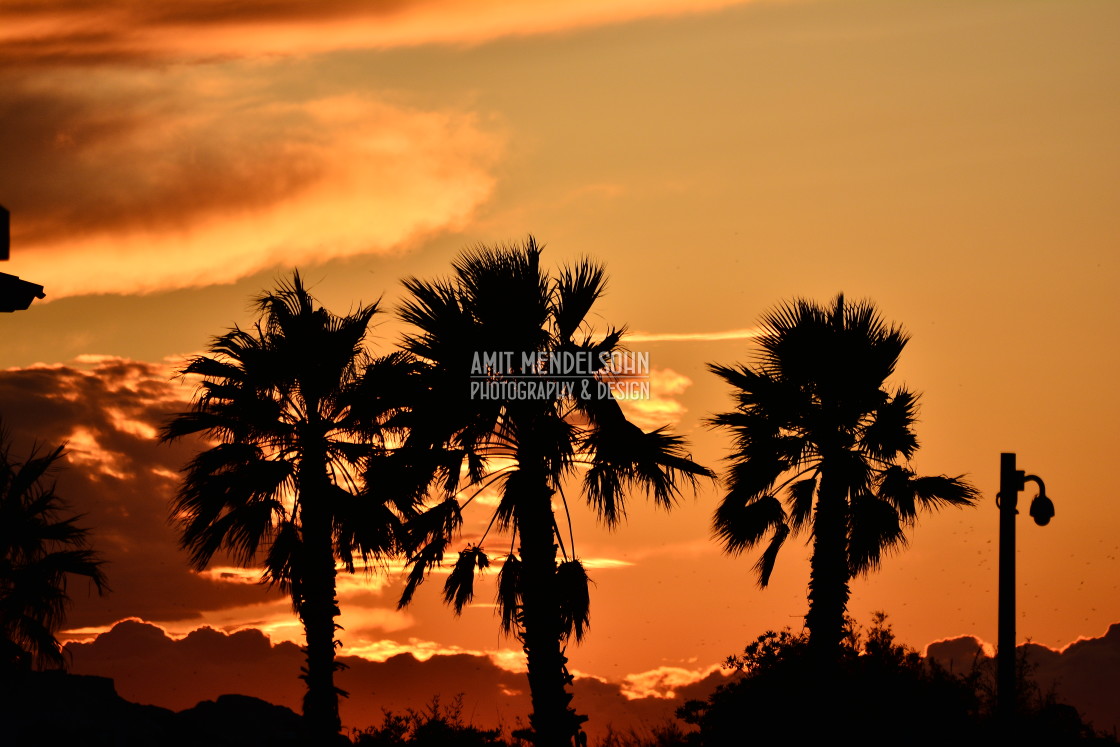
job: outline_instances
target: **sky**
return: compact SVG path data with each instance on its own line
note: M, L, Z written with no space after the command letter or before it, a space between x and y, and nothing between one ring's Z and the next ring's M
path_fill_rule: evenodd
M1112 469L1120 400L1115 384L1120 334L1120 139L1120 5L1106 0L912 0L420 1L233 4L193 0L160 7L124 0L91 4L52 0L0 5L0 202L12 212L12 257L0 270L43 285L48 298L0 321L0 413L19 444L68 442L70 466L57 480L107 560L112 594L100 599L75 588L67 636L86 643L132 617L177 641L198 628L265 633L277 645L301 636L287 601L235 568L190 573L166 514L179 471L198 444L157 445L155 429L193 394L174 370L232 325L252 323L251 298L299 267L321 302L338 312L381 298L373 345L390 351L405 329L394 317L405 277L444 277L460 250L536 236L553 268L588 255L606 266L611 285L592 315L597 326L628 325L630 348L650 353L653 398L629 409L645 428L668 424L689 439L695 460L721 470L730 443L702 421L731 406L730 392L706 367L749 361L758 317L788 299L868 298L912 335L893 381L922 393L918 472L968 476L985 497L977 507L924 516L906 549L854 584L849 610L859 621L885 609L900 639L916 647L960 636L996 640L996 492L1000 452L1016 451L1022 468L1043 478L1058 514L1045 529L1019 520L1019 637L1058 651L1080 639L1100 639L1120 617L1120 511ZM709 676L724 658L767 629L801 626L806 606L807 547L786 545L768 589L756 588L751 557L727 557L710 537L719 485L706 484L667 514L635 494L625 526L609 532L586 510L574 514L576 539L593 577L591 634L571 655L573 669L634 695L661 695ZM474 655L516 671L517 642L500 637L487 586L458 619L440 603L437 580L398 612L399 571L342 581L343 654L381 661L400 653ZM485 518L468 516L465 544Z

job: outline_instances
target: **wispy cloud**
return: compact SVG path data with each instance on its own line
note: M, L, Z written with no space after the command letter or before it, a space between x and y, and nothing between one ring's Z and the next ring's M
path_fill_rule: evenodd
M211 0L187 0L170 4L115 0L88 3L71 0L44 0L40 2L6 2L0 10L0 66L147 63L163 60L204 60L259 56L305 55L339 50L370 49L429 44L474 44L508 36L524 36L618 23L636 19L706 12L738 4L745 0L471 0L394 0L371 2L356 0L325 0L310 6L302 0L278 0L266 3L222 3Z
M757 337L760 333L759 328L742 328L730 330L707 332L661 333L636 332L627 333L624 338L627 343L640 342L671 342L739 340Z

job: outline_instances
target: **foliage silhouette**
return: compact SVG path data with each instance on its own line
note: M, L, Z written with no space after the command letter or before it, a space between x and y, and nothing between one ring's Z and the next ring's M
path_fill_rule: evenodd
M442 705L438 696L431 699L421 712L410 708L403 715L386 710L381 726L368 728L354 736L353 743L359 747L510 747L510 743L502 739L501 729L481 729L464 723L462 717L462 697L457 697L447 706Z
M994 718L991 663L979 654L971 670L957 675L896 641L884 614L877 612L866 636L849 623L832 678L821 678L807 633L768 631L745 648L743 654L727 658L727 667L737 672L732 681L719 687L706 701L690 701L677 711L680 718L697 729L682 744L718 747L742 744L745 723L755 725L754 731L795 744L840 743L868 745L983 745L1000 742L1000 723ZM1021 744L1107 744L1115 742L1094 733L1072 707L1058 704L1052 698L1031 697L1017 731ZM1038 687L1023 675L1020 682L1024 692L1038 693Z
M398 433L398 419L413 366L401 353L371 359L362 345L378 305L362 306L341 318L318 306L297 273L255 302L261 317L252 330L234 329L214 339L207 355L192 359L181 373L201 378L192 411L176 415L163 428L164 441L199 432L219 442L190 461L171 513L181 528L181 542L196 569L206 568L220 550L242 565L263 562L263 580L288 592L306 632L306 663L302 677L308 686L302 707L309 727L321 743L333 742L340 728L335 681L336 561L349 572L401 550L401 521L414 511L408 500L370 490L358 494L360 474L372 463L381 463Z
M428 456L409 456L411 464L427 463L434 469L448 497L411 525L419 540L401 605L406 605L430 569L439 564L461 521L457 490L471 490L464 506L489 487L501 492L488 529L479 543L461 551L444 588L444 599L459 612L473 597L475 572L491 565L482 545L491 530L509 531L509 543L498 579L498 602L502 630L517 635L526 653L532 704L528 737L536 745L568 745L579 742L583 720L570 706L566 648L573 636L578 642L590 624L588 578L574 546L567 518L567 543L552 505L554 495L567 516L565 482L584 467L583 492L605 525L616 527L625 516L624 495L631 487L649 492L660 507L671 508L682 484L711 473L687 458L684 441L663 428L647 433L626 419L616 399L598 386L605 372L598 356L619 350L623 330L611 329L597 341L585 320L606 286L603 268L585 259L552 275L540 267L541 250L531 236L523 246L479 247L458 257L452 279L427 282L412 278L404 282L410 294L400 315L416 329L405 339L405 349L427 363L428 399L415 409L431 415L411 428L408 449ZM573 387L565 396L516 398L507 394L488 399L472 397L471 383L514 384L528 380L535 384ZM593 363L581 372L564 376L524 363L523 355L574 356ZM509 362L479 370L477 355L510 352Z
M677 722L670 722L657 725L645 725L640 728L630 728L624 731L617 731L610 727L597 744L597 747L686 747L689 743L690 734L686 733Z
M973 487L959 477L918 477L907 464L919 445L914 430L918 396L902 387L889 391L884 387L909 337L899 326L886 325L871 302L847 303L841 293L826 307L799 298L763 315L756 363L734 367L710 364L710 369L735 389L736 409L710 418L710 424L731 431L735 445L726 477L727 491L715 514L714 530L728 552L737 554L753 547L769 533L769 540L755 567L762 587L768 583L778 552L789 536L808 531L813 542L806 622L812 647L822 664L839 657L851 577L876 569L885 554L906 544L904 529L914 524L919 510L951 505L973 505L977 494Z
M108 589L102 568L103 562L88 546L88 530L76 525L81 516L64 516L68 509L49 478L64 454L62 445L42 453L35 448L23 462L13 457L7 434L0 429L0 673L5 679L34 665L43 668L64 668L66 663L61 646L55 635L63 620L70 601L68 586L70 577L85 577L102 594Z

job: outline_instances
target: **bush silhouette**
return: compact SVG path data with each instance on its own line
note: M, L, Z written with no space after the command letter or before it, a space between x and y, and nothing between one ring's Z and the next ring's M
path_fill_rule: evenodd
M884 613L876 613L869 631L862 633L850 623L838 666L822 668L810 653L807 633L767 632L746 647L742 654L729 657L725 665L741 674L703 701L690 701L678 710L678 717L697 728L683 744L713 747L742 744L746 734L763 735L795 744L844 743L867 745L977 745L998 742L1002 733L992 714L990 662L980 658L967 674L953 673L896 640ZM1023 687L1036 694L1028 700L1015 728L1021 744L1060 744L1115 743L1092 732L1073 708L1042 696L1027 682Z
M444 706L437 695L420 711L409 708L403 715L386 710L381 726L369 728L355 735L354 744L363 747L510 747L510 743L503 740L499 729L487 730L463 723L462 716L462 696L453 699L450 705Z

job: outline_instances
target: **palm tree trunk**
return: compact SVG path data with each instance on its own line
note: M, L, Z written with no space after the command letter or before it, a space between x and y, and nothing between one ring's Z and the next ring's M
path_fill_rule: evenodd
M301 522L305 564L300 593L299 615L305 631L306 645L306 666L302 675L308 688L303 701L303 713L313 744L320 746L337 744L341 727L338 706L338 691L334 685L335 659L335 619L340 613L336 598L336 575L331 512L323 505L326 495L322 488L325 477L325 457L316 454L305 456L300 475Z
M814 537L809 588L809 608L806 618L806 626L809 630L809 648L818 663L825 666L838 661L845 632L845 614L850 595L847 547L847 518L846 489L832 478L822 468L821 483L813 524Z
M539 747L569 747L574 744L581 720L569 706L572 696L566 688L573 680L566 667L567 659L561 651L561 625L558 592L556 587L557 547L554 541L551 502L553 491L541 481L538 494L518 502L517 521L521 539L519 552L523 563L521 573L523 646L526 653L532 708L530 741Z

